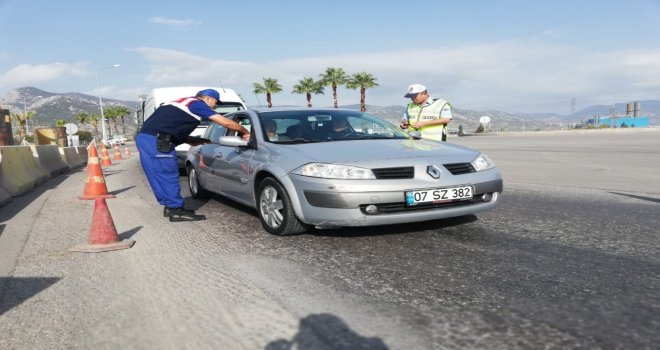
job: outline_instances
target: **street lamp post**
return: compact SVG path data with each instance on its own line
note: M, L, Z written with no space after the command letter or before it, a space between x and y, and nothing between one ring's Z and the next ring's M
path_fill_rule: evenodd
M121 65L119 64L115 64L111 66L100 67L96 69L96 76L98 91L99 99L99 103L101 112L102 140L103 144L108 144L108 142L106 126L104 114L102 100L101 91L99 79L99 70L107 68L113 68L118 67Z

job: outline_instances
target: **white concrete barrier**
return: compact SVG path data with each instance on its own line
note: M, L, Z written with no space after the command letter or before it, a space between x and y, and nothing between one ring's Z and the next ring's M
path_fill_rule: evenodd
M54 145L32 145L31 148L34 159L37 166L46 173L49 178L54 177L69 171L69 167L63 160L59 152L58 146Z
M12 196L16 196L25 193L39 184L47 180L47 174L36 167L30 146L0 146L0 186Z
M68 165L69 169L73 170L83 166L83 163L79 156L77 151L75 147L59 147L60 154L62 158Z
M77 146L76 149L79 157L83 164L86 165L88 161L88 152L87 147L83 146Z
M5 204L11 200L11 195L6 191L2 188L0 186L0 206L4 205ZM0 177L2 176L0 173Z

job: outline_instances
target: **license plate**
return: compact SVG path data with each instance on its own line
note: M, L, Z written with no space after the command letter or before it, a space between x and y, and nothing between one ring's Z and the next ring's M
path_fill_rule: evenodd
M468 199L473 197L473 191L471 186L460 186L462 187L443 188L431 189L427 190L409 191L405 191L406 204L409 206L426 203L441 203L458 199Z

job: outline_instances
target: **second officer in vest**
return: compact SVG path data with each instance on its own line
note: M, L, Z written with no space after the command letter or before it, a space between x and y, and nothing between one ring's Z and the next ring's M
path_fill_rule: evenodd
M411 135L418 136L422 138L443 141L447 141L447 125L452 119L451 105L447 101L440 99L434 99L430 98L426 87L420 84L413 84L408 87L408 92L403 96L412 100L406 107L406 111L400 123L401 128L408 131Z
M141 164L147 179L158 202L164 206L164 216L169 217L169 221L192 221L205 219L204 215L198 215L192 210L184 209L184 201L180 193L179 173L175 151L175 146L182 143L190 143L188 136L200 123L202 119L212 121L241 134L244 140L249 140L250 136L249 131L237 123L217 113L214 109L220 101L220 95L216 90L208 89L199 92L193 97L186 97L164 104L156 109L152 115L145 121L142 128L136 138L136 143L139 150Z

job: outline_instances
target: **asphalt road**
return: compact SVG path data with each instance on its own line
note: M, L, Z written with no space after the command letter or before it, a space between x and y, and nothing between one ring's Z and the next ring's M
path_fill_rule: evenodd
M172 224L163 219L133 156L105 170L109 189L119 198L107 200L120 236L138 241L132 249L100 254L70 253L68 248L87 239L92 202L74 199L82 191L83 171L46 183L45 188L16 199L0 211L0 348L17 349L47 348L154 349L418 349L655 348L660 342L660 136L660 129L595 133L519 134L449 138L453 142L483 150L495 160L505 177L505 192L497 209L474 216L409 225L337 230L316 230L298 237L275 237L263 232L254 211L218 197L204 201L188 201L209 217L205 222Z

